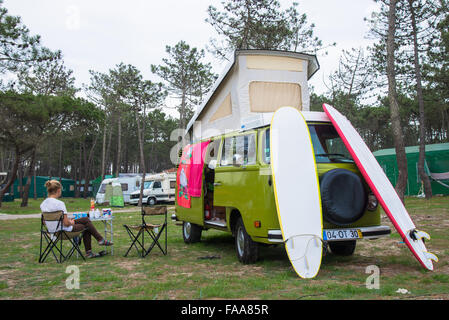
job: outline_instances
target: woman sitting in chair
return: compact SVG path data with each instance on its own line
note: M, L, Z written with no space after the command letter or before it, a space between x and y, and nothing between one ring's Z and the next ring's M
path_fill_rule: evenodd
M101 254L93 253L91 249L91 236L93 235L98 242L99 245L107 246L111 246L113 243L103 238L96 229L88 217L74 220L67 217L67 210L64 202L57 199L61 197L62 187L59 181L55 180L50 180L45 183L45 187L47 188L48 198L43 201L40 206L42 212L53 212L60 211L64 212L62 229L69 232L72 231L74 232L86 229L83 235L83 240L86 252L86 258L92 258L100 256ZM56 230L58 226L59 221L48 221L47 224L48 229ZM48 225L51 223L55 225Z

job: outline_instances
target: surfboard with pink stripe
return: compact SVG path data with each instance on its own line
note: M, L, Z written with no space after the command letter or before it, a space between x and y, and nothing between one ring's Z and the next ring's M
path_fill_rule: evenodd
M330 119L351 155L366 181L377 198L382 207L400 235L408 247L423 267L429 270L433 270L433 259L436 263L439 259L433 254L427 251L424 243L423 238L429 240L430 236L426 233L417 229L411 218L392 185L372 153L356 130L352 125L347 118L330 105L324 104L323 109Z

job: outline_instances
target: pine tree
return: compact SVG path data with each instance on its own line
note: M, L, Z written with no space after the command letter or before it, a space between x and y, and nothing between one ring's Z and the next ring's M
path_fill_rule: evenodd
M216 56L223 59L231 52L235 50L250 49L287 50L316 53L319 50L323 48L322 41L313 35L314 24L308 24L306 14L300 14L298 11L299 4L295 2L286 10L282 10L278 0L225 0L221 2L222 7L221 11L212 5L208 7L208 18L205 20L214 27L221 40L212 39L210 51Z
M11 72L17 71L19 67L28 66L31 62L42 61L55 58L60 54L59 52L53 53L40 45L40 36L31 36L28 28L22 24L20 17L9 15L7 9L3 5L3 0L0 0L0 74L10 71Z
M180 116L180 120L179 124L181 129L185 129L188 121L193 116L193 106L198 105L217 77L211 70L212 68L210 63L202 63L201 61L205 56L204 50L199 50L195 47L191 48L185 41L180 41L174 47L166 46L166 52L169 58L163 58L163 64L159 65L151 65L151 70L165 81L165 86L171 96L181 102L177 107Z

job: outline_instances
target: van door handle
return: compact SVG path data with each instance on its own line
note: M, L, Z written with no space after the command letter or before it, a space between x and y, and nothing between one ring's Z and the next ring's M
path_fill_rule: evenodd
M220 182L216 182L215 181L214 186L220 186L223 184Z

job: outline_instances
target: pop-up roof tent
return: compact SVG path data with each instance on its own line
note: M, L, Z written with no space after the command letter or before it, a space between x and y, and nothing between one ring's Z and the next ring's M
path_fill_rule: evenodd
M196 112L187 126L186 131L191 141L196 142L209 137L232 131L254 127L259 123L267 123L271 118L272 113L282 106L291 106L303 111L310 111L310 102L308 86L307 82L319 68L317 56L307 54L283 51L257 50L240 50L235 52L234 57Z

